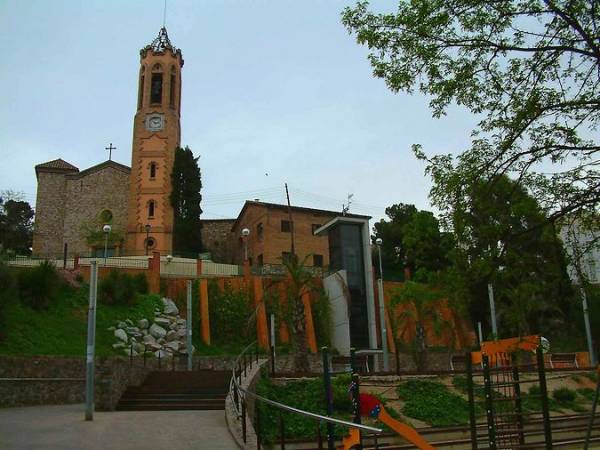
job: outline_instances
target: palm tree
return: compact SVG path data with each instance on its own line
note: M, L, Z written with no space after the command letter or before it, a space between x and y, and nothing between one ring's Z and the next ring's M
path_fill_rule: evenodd
M413 351L413 357L418 371L424 370L426 362L427 349L425 323L428 319L432 323L435 333L439 336L443 328L450 326L449 322L441 317L439 313L440 300L443 298L441 292L435 290L424 284L410 281L406 281L402 287L396 290L392 296L391 301L392 311L390 316L394 315L394 311L397 306L403 306L404 308L394 321L397 325L393 328L407 330L414 324L415 335L412 341Z
M291 309L292 348L294 356L294 367L296 371L303 372L308 372L310 368L308 357L308 351L306 335L305 316L304 305L302 299L302 295L307 291L311 291L315 288L314 279L314 275L304 266L309 256L308 254L301 262L295 254L291 254L291 256L283 259L283 264L287 271L288 305Z

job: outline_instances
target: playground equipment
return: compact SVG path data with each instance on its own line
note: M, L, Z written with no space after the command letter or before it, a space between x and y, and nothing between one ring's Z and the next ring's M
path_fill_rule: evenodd
M501 366L506 366L510 365L511 354L518 350L530 351L534 353L540 345L544 353L549 350L549 342L546 338L536 335L530 335L532 336L516 337L492 341L485 341L481 343L481 350L478 352L471 352L472 364L482 364L484 355L486 355L489 361L490 367Z
M390 416L378 398L368 394L360 394L360 415L364 417L371 417L385 424L405 439L417 447L422 450L435 450L435 447L430 444L412 427L397 420ZM349 433L343 440L341 450L350 450L360 445L360 434L358 429L352 429Z
M595 417L596 410L600 393L600 364L597 368L598 380L595 394L592 408L591 412L584 446L584 450L588 450L589 446L589 443L591 439L591 434Z
M544 431L543 436L544 441L536 443L548 450L552 449L553 443L548 400L548 393L545 372L545 361L544 354L549 348L549 342L543 337L535 335L482 342L480 352L467 353L467 390L470 408L470 421L472 448L478 449L479 440L486 440L485 447L491 450L514 448L520 448L525 445L525 419L541 414ZM484 398L482 406L486 412L486 436L481 439L477 431L476 402L474 392L474 377L483 377ZM521 386L525 383L538 386L541 411L525 411L522 404ZM525 367L528 372L528 379L521 379L520 374ZM474 366L481 364L482 371L474 371ZM519 350L526 355L518 355ZM532 376L537 371L537 378ZM531 357L528 352L534 353Z

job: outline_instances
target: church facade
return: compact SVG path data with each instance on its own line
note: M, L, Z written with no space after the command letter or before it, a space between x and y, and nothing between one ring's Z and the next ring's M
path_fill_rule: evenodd
M175 150L180 145L181 71L184 62L181 51L171 44L166 30L163 26L153 42L140 51L137 110L134 119L131 168L110 160L82 171L60 158L35 166L37 181L36 213L32 251L35 256L60 256L65 250L70 254L90 255L104 250L103 225L110 223L109 254L141 255L155 250L165 254L172 253L173 211L169 199Z

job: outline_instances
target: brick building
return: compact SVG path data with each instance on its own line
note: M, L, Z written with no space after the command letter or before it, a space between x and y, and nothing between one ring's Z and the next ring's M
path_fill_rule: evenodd
M334 218L342 215L340 212L293 206L291 208L291 222L287 205L269 203L254 201L246 201L240 213L231 228L234 245L235 262L241 264L244 257L244 238L242 238L242 229L247 228L251 231L247 238L248 258L252 265L281 264L283 259L291 253L292 232L294 236L295 252L301 261L306 257L306 266L323 267L328 266L329 243L327 236L315 236L313 232ZM346 217L363 218L370 219L366 216L347 214Z

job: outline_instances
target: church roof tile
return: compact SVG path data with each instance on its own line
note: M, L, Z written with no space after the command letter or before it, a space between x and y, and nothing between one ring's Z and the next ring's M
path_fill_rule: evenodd
M60 158L54 160L39 164L35 166L36 174L41 170L50 171L73 171L78 172L79 170L77 167Z

